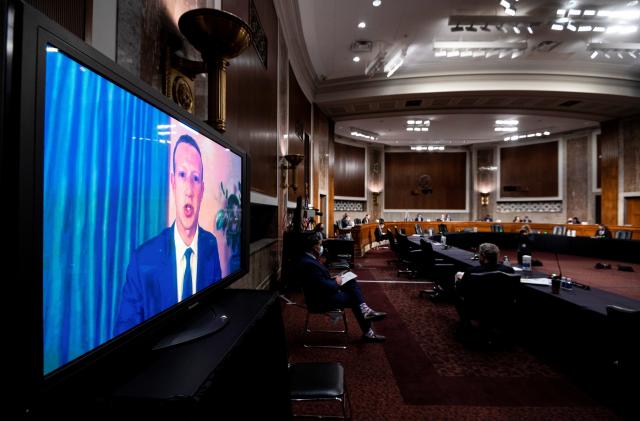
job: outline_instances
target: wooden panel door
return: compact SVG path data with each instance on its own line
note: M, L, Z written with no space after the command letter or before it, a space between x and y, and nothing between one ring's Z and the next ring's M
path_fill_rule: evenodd
M625 220L625 224L630 224L634 226L640 226L640 197L629 197L625 199L626 205Z

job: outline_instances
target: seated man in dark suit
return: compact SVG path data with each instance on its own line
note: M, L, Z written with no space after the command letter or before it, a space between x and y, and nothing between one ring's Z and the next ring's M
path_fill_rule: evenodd
M381 242L384 240L390 240L390 238L391 234L387 231L388 232L383 231L385 226L384 223L384 219L380 218L377 226L374 232L374 237L376 242Z
M455 287L457 298L456 303L456 307L458 311L462 328L467 328L470 322L465 313L461 298L465 297L465 287L469 280L471 273L481 273L497 271L513 274L514 272L512 267L497 263L500 252L498 247L491 243L483 243L478 248L480 266L472 267L463 273L459 272L456 276L457 281Z
M367 306L356 279L351 280L341 285L342 280L340 276L331 277L327 269L318 260L323 250L321 237L316 234L312 234L305 243L305 253L300 260L297 273L302 282L305 301L309 309L313 311L326 311L337 308L351 308L363 333L363 340L369 342L383 342L386 338L375 333L371 327L371 321L381 320L386 317L386 313L374 311Z

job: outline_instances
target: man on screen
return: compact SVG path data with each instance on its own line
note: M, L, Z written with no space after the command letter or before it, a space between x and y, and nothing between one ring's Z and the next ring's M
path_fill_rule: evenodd
M170 184L174 197L176 218L173 225L144 243L134 251L128 266L125 283L116 320L115 331L116 335L125 331L217 281L221 278L221 273L216 236L198 226L199 213L204 190L202 157L198 145L192 137L184 135L179 138L173 151L173 171L170 175Z

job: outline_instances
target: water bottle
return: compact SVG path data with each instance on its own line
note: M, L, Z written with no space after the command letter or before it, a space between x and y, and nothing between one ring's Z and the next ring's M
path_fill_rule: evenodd
M571 278L565 277L563 276L561 280L561 286L563 289L570 290L572 289L572 282Z
M441 242L444 247L446 247L446 236L442 235L441 238Z
M511 267L511 263L509 258L506 254L503 259L503 265L509 267Z
M527 272L531 270L531 256L529 255L523 255L522 260L522 267L523 271L527 271Z

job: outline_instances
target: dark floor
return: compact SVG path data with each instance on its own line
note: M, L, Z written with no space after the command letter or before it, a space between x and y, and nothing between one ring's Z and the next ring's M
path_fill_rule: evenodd
M634 418L618 398L607 396L602 387L592 385L560 368L558 364L516 341L505 347L488 349L462 345L456 338L457 314L453 305L447 301L436 302L419 297L420 290L429 286L426 279L398 278L394 267L386 262L394 257L388 250L375 250L356 260L356 272L367 301L371 307L388 313L387 319L374 325L376 331L388 337L384 344L366 344L361 342L359 329L349 310L350 347L346 350L310 349L302 347L302 331L306 311L302 307L283 304L283 312L289 343L290 360L294 362L311 361L341 361L344 365L354 420L538 420L592 420ZM575 270L587 270L590 263L578 260L563 262L563 273L573 274ZM627 274L631 277L609 287L626 291L625 282L639 282L637 273ZM315 409L336 413L337 406L326 403ZM331 325L331 321L322 315L314 317L316 323ZM302 294L293 292L286 296L303 304ZM551 260L541 254L544 266L550 265ZM320 341L331 341L331 337L320 337Z

